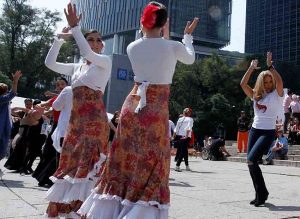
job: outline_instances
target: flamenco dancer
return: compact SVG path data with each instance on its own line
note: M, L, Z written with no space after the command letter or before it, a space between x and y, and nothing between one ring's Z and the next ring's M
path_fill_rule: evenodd
M67 64L55 62L60 48L64 41L63 39L55 39L54 43L49 52L45 62L47 67L56 72L67 75L72 75L72 80L73 104L67 132L65 136L60 157L58 169L50 179L54 182L53 186L48 190L46 199L50 202L47 209L47 216L51 218L57 217L60 215L73 218L77 217L76 212L80 207L83 201L87 198L95 184L94 177L96 171L95 168L101 159L100 156L105 157L108 142L109 130L108 121L105 108L103 101L103 94L111 72L112 63L109 57L100 53L104 46L99 32L95 30L91 30L83 36L78 26L81 16L76 16L76 7L70 3L65 10L65 14L72 34L80 50L81 54L85 59L85 63L77 64ZM58 35L65 39L69 34L66 33Z
M115 137L109 150L108 157L98 183L92 193L82 206L78 212L84 217L102 219L126 218L130 219L137 218L168 218L168 210L170 201L169 182L170 153L168 125L169 114L168 105L170 87L177 60L187 64L193 64L195 57L191 35L197 24L198 18L194 19L193 23L188 22L184 32L183 44L176 41L167 40L161 37L162 30L164 36L168 36L167 15L167 11L164 5L156 2L150 2L144 9L141 19L143 37L131 43L126 49L135 74L135 85L127 97L121 110L120 118Z

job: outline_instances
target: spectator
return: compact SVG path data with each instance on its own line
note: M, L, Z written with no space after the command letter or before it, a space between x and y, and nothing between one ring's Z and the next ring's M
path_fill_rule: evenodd
M290 103L290 107L292 112L292 116L295 117L297 117L299 121L300 119L300 109L299 96L298 96L294 94L292 96L292 102Z
M247 151L248 137L249 125L250 123L248 117L246 117L245 111L241 111L240 117L239 117L237 122L238 130L237 140L238 146L238 153L244 152L245 154Z
M222 160L226 160L226 156L227 157L231 156L227 150L226 151L225 145L225 141L223 137L221 137L213 141L210 147L210 153L212 157L212 160L218 161Z
M276 158L285 159L286 156L288 151L288 140L283 134L283 130L281 129L279 130L278 131L278 137L271 148L270 148L265 161L264 164L267 165L272 165L273 163L273 159Z
M289 108L290 104L292 101L292 94L293 94L291 90L289 88L287 92L287 93L284 98L283 103L284 113L285 117L284 124L284 133L288 132L287 131L287 126L291 116L291 109Z
M294 124L291 128L290 130L289 137L291 139L291 143L294 144L300 144L300 123L298 118L294 118Z
M176 156L178 158L176 161L176 166L175 170L180 172L180 165L183 159L185 160L186 170L190 171L188 160L188 148L189 142L191 138L193 123L193 119L191 118L192 110L189 108L185 108L183 112L184 116L178 119L176 126L174 131L176 134L175 140L178 140L178 146Z

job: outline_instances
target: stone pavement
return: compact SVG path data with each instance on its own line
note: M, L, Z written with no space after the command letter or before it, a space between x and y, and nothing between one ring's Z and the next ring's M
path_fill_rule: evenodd
M169 219L198 219L223 218L235 219L240 218L251 219L256 218L277 219L298 218L300 215L300 168L279 166L261 166L270 195L265 207L256 207L249 205L249 201L254 198L254 192L252 184L246 164L224 161L204 161L200 158L190 158L190 166L193 171L189 172L184 170L184 164L182 163L183 172L174 172L175 162L171 163L170 185L171 195L171 206L169 214ZM43 218L42 215L46 207L47 203L44 199L46 189L38 187L36 181L30 176L21 176L16 173L11 173L3 168L3 160L0 164L1 169L6 173L0 183L0 219L21 218L27 218L34 219Z

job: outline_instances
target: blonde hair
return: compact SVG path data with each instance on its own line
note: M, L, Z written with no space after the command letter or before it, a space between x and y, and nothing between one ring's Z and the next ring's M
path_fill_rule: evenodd
M273 84L272 91L276 89L276 82L272 74L269 70L265 70L267 71L263 71L259 74L255 84L254 91L254 99L257 101L262 99L264 95L265 91L264 86L264 80L266 76L270 76L272 78Z

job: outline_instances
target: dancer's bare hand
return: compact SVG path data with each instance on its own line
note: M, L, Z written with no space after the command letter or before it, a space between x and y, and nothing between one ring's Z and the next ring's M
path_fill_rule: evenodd
M13 81L15 81L20 80L18 79L22 76L22 72L19 70L17 70L14 75L12 72L11 76L12 74Z
M256 59L254 60L252 60L250 66L250 68L257 70L261 69L261 67L258 67L258 60Z
M268 68L269 67L271 67L273 63L272 58L272 52L267 52L267 60L266 60Z
M82 15L81 13L78 17L77 14L76 5L74 4L69 3L67 6L67 9L64 9L64 12L67 20L70 27L72 28L78 25L78 24L81 19Z
M58 38L66 40L70 38L72 35L73 34L68 31L72 28L68 27L64 27L61 33L58 33L57 36Z
M184 34L192 34L196 27L199 21L199 18L197 17L195 17L193 21L192 20L192 24L190 21L188 21L184 31Z

